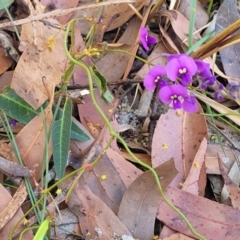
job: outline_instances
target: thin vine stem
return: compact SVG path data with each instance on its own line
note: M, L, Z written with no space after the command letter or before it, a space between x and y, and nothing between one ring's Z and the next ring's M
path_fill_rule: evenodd
M66 31L64 39L64 48L67 56L73 63L82 68L85 70L88 78L89 84L89 89L92 102L96 109L103 119L105 123L109 129L111 135L117 138L123 145L128 153L132 156L134 160L142 166L150 171L153 175L155 179L161 196L168 206L181 216L193 234L197 237L202 240L206 240L206 238L204 237L196 231L187 218L180 210L171 203L164 193L160 181L156 172L153 168L144 163L134 155L128 147L126 143L122 138L113 128L110 122L104 113L99 106L95 98L92 77L88 67L87 67L85 63L76 61L71 55L69 51L68 50L68 45L67 47L68 42L67 40L71 24L75 21L71 20L68 25Z

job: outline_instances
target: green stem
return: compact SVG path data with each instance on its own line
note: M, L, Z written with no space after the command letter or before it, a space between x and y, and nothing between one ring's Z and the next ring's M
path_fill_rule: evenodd
M79 62L74 59L69 52L67 46L67 38L70 28L71 25L74 20L73 20L69 22L65 35L64 42L64 46L66 54L71 61L80 67L82 67L86 72L88 77L89 85L89 89L92 101L96 109L99 113L103 119L105 123L109 129L111 135L117 138L123 145L127 151L132 157L135 161L145 168L149 170L153 175L156 181L160 194L163 199L169 206L171 208L177 213L180 215L187 225L193 234L202 240L205 240L206 238L199 234L193 227L185 215L176 207L171 203L164 193L162 188L161 185L160 181L156 172L153 168L144 163L134 155L128 147L126 143L116 132L113 128L111 124L106 116L99 106L95 98L91 73L90 72L88 68L83 62Z

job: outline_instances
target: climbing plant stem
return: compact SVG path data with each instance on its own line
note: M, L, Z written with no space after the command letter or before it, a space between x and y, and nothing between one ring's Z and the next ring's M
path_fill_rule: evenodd
M85 70L88 78L89 84L89 88L91 99L96 109L103 119L109 130L111 135L117 138L123 145L127 152L131 155L133 159L143 167L149 170L153 175L156 181L160 194L162 198L169 206L171 208L177 213L180 215L187 225L193 234L197 237L202 240L206 240L206 238L204 237L195 230L185 215L176 207L171 203L164 193L163 189L162 189L160 181L156 172L153 168L144 163L134 155L128 147L126 143L123 139L113 128L110 122L104 113L99 106L96 100L93 87L93 83L91 74L87 65L83 62L78 61L74 59L68 50L68 41L67 41L70 28L71 24L76 20L71 20L73 21L70 21L67 27L64 40L64 46L67 57L75 64Z

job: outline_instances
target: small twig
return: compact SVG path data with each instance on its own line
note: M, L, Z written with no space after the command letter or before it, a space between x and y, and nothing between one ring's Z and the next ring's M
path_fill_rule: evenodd
M0 171L2 171L8 175L16 177L30 177L31 175L31 170L28 168L24 166L14 162L8 160L0 156Z
M136 1L134 0L109 0L109 1L97 3L98 4L91 4L74 8L66 9L60 9L45 13L34 16L29 17L24 19L18 20L11 22L2 23L0 24L0 28L5 28L5 27L21 25L29 23L33 21L38 21L44 19L50 18L54 18L58 16L62 16L71 13L76 12L82 10L97 8L104 6L116 4L121 3L132 3Z
M142 83L143 80L141 79L130 79L126 78L128 79L123 79L122 81L122 79L111 82L109 82L108 81L107 86L117 85L132 84L138 83ZM67 85L67 90L86 89L90 88L89 87L89 84L85 84L87 85ZM97 87L95 84L93 86L94 88ZM58 86L56 87L60 88L60 86Z

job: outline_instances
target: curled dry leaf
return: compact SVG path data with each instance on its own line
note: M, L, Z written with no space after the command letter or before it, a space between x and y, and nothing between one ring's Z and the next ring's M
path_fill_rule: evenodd
M143 239L148 240L152 239L154 231L154 227L156 214L159 204L161 198L157 184L155 179L153 175L149 170L138 177L130 186L127 190L123 197L119 210L118 215L119 219L126 225L135 238ZM155 170L160 179L163 192L177 174L177 170L175 168L173 158L157 167Z

